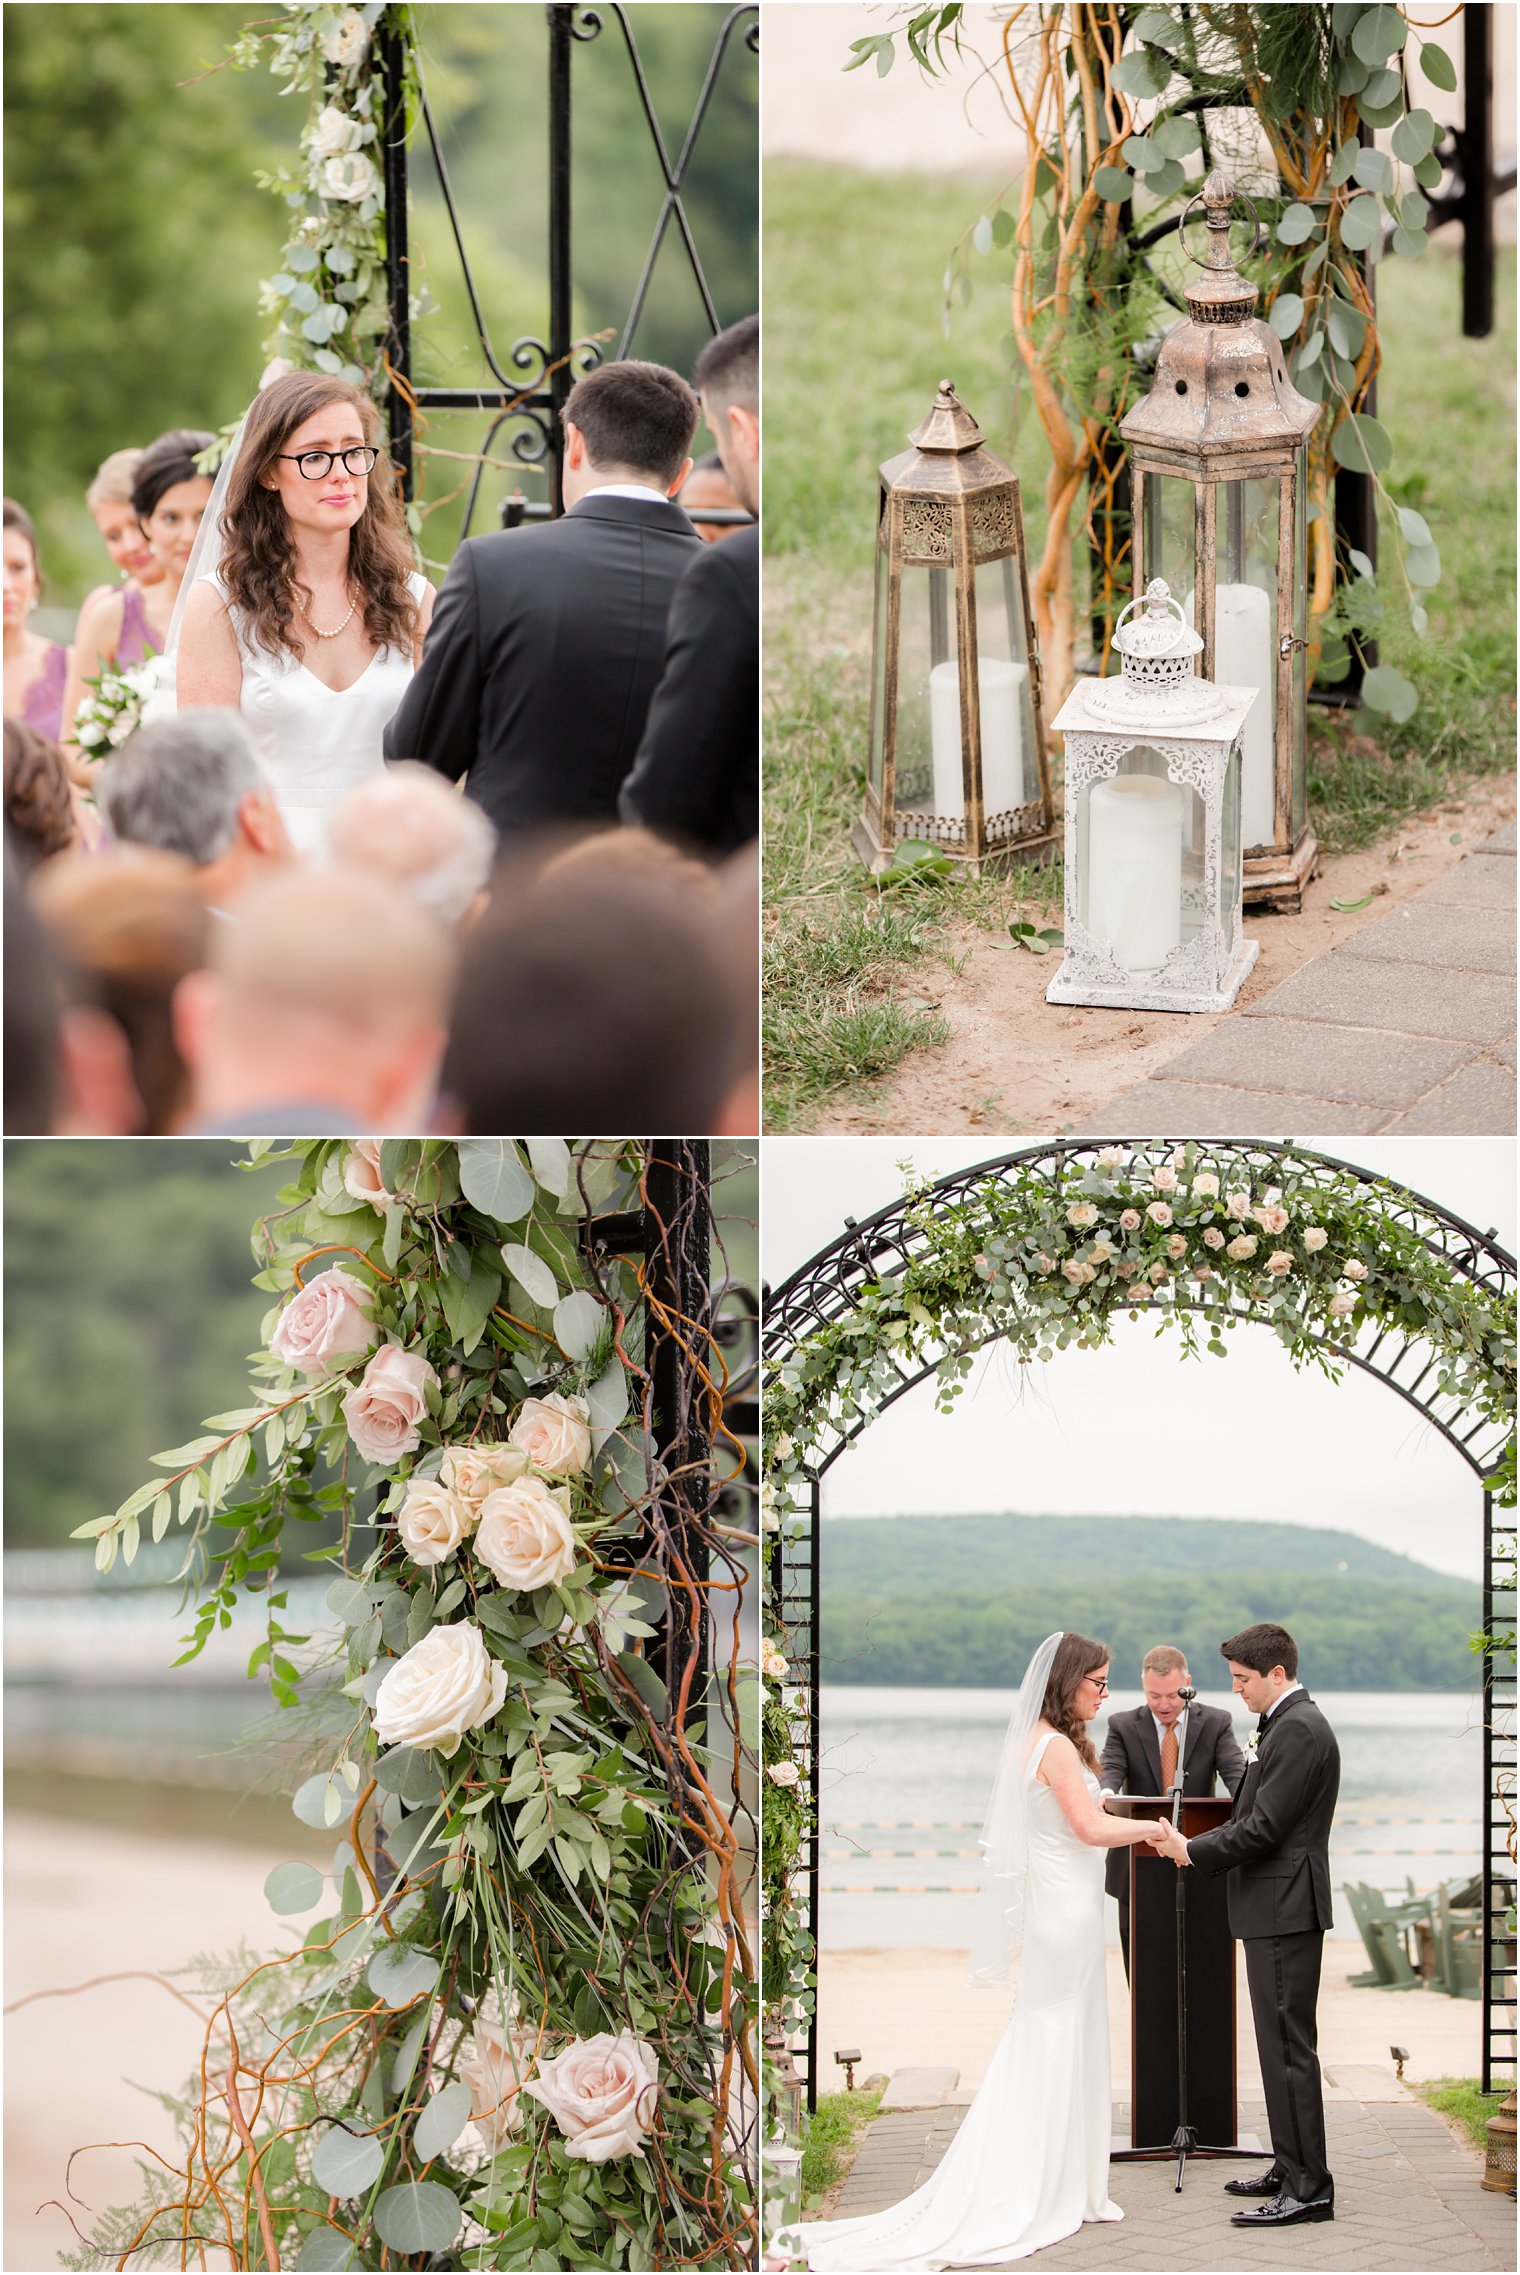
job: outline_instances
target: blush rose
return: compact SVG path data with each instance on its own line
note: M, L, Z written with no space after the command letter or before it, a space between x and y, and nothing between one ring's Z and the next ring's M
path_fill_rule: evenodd
M565 1490L552 1490L536 1477L527 1477L489 1494L483 1502L473 1545L475 1556L489 1568L504 1588L526 1592L554 1584L568 1576L576 1562L576 1546Z
M522 2088L551 2112L565 2140L569 2158L597 2163L640 2152L652 2126L658 2095L659 2065L653 2048L630 2031L575 2040L561 2055L540 2064L538 2074Z
M270 1340L271 1353L285 1365L312 1376L326 1372L337 1362L373 1349L380 1332L369 1311L373 1292L341 1268L331 1268L310 1281L283 1309Z
M582 1397L566 1397L556 1393L542 1399L526 1399L508 1433L509 1443L527 1456L535 1468L549 1475L568 1476L586 1467L591 1453L588 1404Z
M439 1384L435 1371L419 1353L407 1351L399 1345L387 1344L373 1355L359 1384L341 1402L352 1443L366 1460L389 1466L421 1443L418 1425L427 1412L426 1390Z

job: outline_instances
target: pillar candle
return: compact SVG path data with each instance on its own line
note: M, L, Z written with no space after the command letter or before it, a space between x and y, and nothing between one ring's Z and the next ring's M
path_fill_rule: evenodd
M1029 667L997 658L980 658L978 667L984 816L1008 811L1027 803L1021 712ZM964 803L958 662L950 660L934 665L930 671L931 729L935 811L946 817L963 813Z
M1116 961L1129 971L1157 970L1181 940L1181 911L1183 791L1181 785L1149 775L1121 775L1094 783L1089 794L1087 872L1088 929L1107 941Z
M1245 847L1271 843L1275 835L1275 740L1276 684L1272 598L1256 585L1226 583L1215 586L1215 684L1257 688L1259 697L1246 719L1243 741L1242 786L1242 838ZM1194 623L1194 598L1190 593L1185 606L1188 623Z

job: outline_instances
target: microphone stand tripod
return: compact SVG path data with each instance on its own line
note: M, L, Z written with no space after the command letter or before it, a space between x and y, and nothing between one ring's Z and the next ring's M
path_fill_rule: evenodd
M1135 2148L1115 2152L1111 2161L1156 2161L1176 2155L1177 2163L1174 2193L1182 2193L1187 2157L1255 2159L1260 2152L1239 2147L1199 2144L1195 2128L1188 2120L1188 2061L1185 1870L1175 1867L1174 1921L1175 1925L1175 2010L1177 2077L1177 2124L1169 2147ZM1169 1795L1171 1825L1179 1833L1190 1706L1197 1690L1185 1687L1180 1693L1184 1707L1179 1721L1177 1762Z

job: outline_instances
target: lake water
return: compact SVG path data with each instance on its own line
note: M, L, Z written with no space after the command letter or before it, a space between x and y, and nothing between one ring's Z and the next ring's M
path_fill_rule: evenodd
M1003 1691L825 1686L821 1694L822 1944L827 1948L964 1948L969 1942L978 1860L977 1838L1015 1693ZM1330 1857L1338 1936L1357 1936L1339 1888L1349 1879L1402 1892L1408 1878L1421 1890L1480 1868L1482 1811L1481 1698L1477 1693L1315 1693L1341 1745L1342 1777ZM1253 1721L1228 1693L1200 1692L1203 1702L1230 1710L1242 1746ZM1111 1711L1143 1704L1137 1691L1112 1695ZM1102 1751L1106 1716L1093 1725L1095 1744ZM1117 1940L1117 1907L1109 1906L1110 1938Z

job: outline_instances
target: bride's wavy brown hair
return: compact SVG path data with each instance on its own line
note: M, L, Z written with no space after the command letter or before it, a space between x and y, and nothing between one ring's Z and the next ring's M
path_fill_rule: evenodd
M354 411L367 441L379 448L379 416L372 401L343 378L316 373L292 372L274 381L255 398L246 416L238 460L230 480L222 518L222 578L231 605L240 613L249 640L271 654L302 652L295 626L296 554L280 494L261 483L292 435L317 412L336 404ZM349 579L374 647L410 651L415 641L419 613L407 585L415 566L394 471L382 453L370 475L365 510L349 532Z
M1111 1662L1111 1653L1107 1644L1067 1631L1058 1643L1049 1672L1042 1709L1043 1719L1072 1742L1087 1767L1097 1773L1100 1760L1087 1734L1087 1723L1075 1714L1074 1696L1082 1680Z

